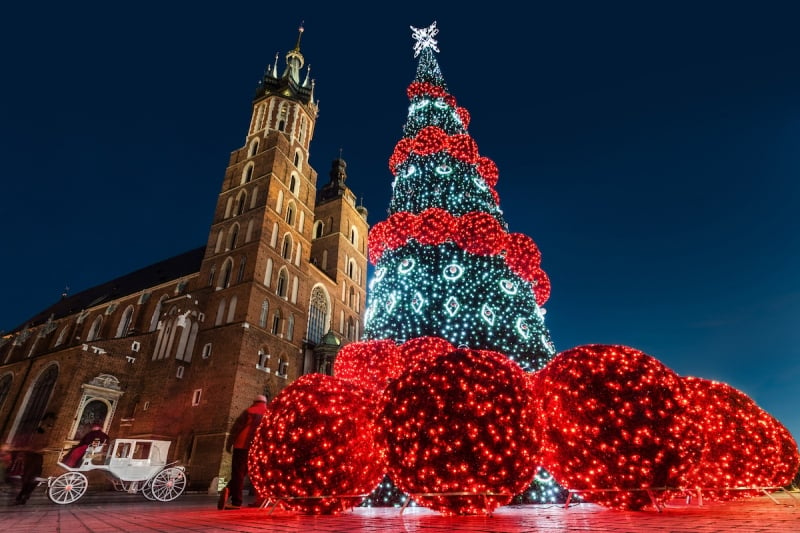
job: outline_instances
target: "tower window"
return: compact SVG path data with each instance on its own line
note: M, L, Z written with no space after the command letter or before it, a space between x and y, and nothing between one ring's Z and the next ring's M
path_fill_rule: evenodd
M292 242L291 237L287 234L284 238L281 251L281 256L285 259L290 260L292 252Z
M237 283L241 283L243 281L245 272L246 262L246 256L243 256L240 264L238 273L237 278Z
M244 174L242 178L242 184L248 183L252 180L254 169L254 165L251 164L246 167ZM257 142L255 146L257 147Z
M287 377L289 363L286 359L282 357L279 361L277 372L277 376L278 375L282 377Z
M234 224L231 229L227 249L230 250L236 247L237 243L238 236L239 226L238 224Z
M288 287L288 275L286 270L282 269L279 273L276 293L277 291L278 296L285 298L287 293Z
M270 354L263 349L258 351L258 361L256 367L263 370L269 371L268 367L268 363L270 359Z
M237 199L237 203L236 214L237 216L242 214L245 210L247 198L247 194L244 192L242 192Z
M262 303L261 310L259 318L259 325L262 329L266 326L267 316L268 315L269 303L266 299Z
M228 258L223 265L218 286L221 290L230 286L231 275L231 271L233 267L233 263L232 259Z
M288 317L287 323L287 327L286 338L291 341L293 337L294 325L294 316L293 314Z

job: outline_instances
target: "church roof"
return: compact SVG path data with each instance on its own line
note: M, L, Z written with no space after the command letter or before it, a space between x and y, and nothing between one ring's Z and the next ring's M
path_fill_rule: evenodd
M199 272L200 266L207 247L203 246L151 265L72 295L63 297L58 301L27 320L11 332L38 325L45 322L51 318L55 320L110 301L189 275Z

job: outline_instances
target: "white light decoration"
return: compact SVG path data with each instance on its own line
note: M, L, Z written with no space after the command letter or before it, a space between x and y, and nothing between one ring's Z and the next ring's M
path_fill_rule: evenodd
M426 301L420 292L416 292L413 297L411 303L412 307L417 314L421 313Z
M412 258L404 258L398 267L398 272L401 274L406 274L410 272L415 267L416 261Z
M516 328L519 333L524 339L528 339L530 336L530 331L527 324L523 318L519 317L516 321Z
M490 326L494 326L495 315L494 311L486 304L484 304L481 311L481 315L482 319L486 321Z
M517 285L513 282L507 279L501 279L499 283L501 288L505 293L509 295L513 295L517 294Z
M433 38L438 34L439 31L436 27L437 23L434 21L428 28L417 28L410 26L412 32L412 36L416 41L414 45L414 57L417 57L424 48L430 48L435 51L439 52L437 41Z
M460 307L460 304L456 298L451 296L445 304L445 309L451 317L455 315Z
M463 275L464 271L463 267L457 264L450 264L445 268L443 272L443 276L446 280L451 281L457 281Z

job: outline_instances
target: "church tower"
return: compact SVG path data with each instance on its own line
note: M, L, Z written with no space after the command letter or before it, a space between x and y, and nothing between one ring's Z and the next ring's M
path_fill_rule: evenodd
M182 461L193 488L212 488L229 474L231 458L225 446L230 425L257 394L271 399L301 375L314 372L331 373L338 348L361 337L366 299L367 213L346 184L345 161L335 158L328 183L317 191L317 172L309 165L309 149L319 113L310 73L300 49L302 27L294 48L285 54L285 66L280 67L278 55L258 83L243 145L230 154L206 242L193 250L63 298L0 339L0 438L24 445L43 420L54 420L44 470L55 469L61 450L69 449L91 424L98 421L113 438L153 438L171 441L170 458Z
M368 233L367 216L368 212L363 205L357 205L355 196L345 183L347 178L345 161L340 157L332 162L328 183L319 189L317 194L311 256L311 263L339 285L342 299L346 304L341 316L339 331L343 332L346 340L359 340L364 327L359 318L363 315L366 299L366 268ZM316 363L322 373L329 373L333 360L318 351L316 358Z
M217 324L243 321L284 337L288 326L302 334L305 319L297 314L290 325L291 307L301 302L301 282L310 254L317 174L309 165L309 144L313 134L318 111L308 70L301 80L304 58L300 51L301 29L295 48L286 54L286 68L281 74L278 70L278 56L265 73L257 89L245 144L231 155L215 211L200 277L213 291L209 298L208 309L220 311L211 319Z

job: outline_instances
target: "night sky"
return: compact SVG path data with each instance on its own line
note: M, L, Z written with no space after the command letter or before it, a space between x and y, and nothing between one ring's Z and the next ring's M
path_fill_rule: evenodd
M800 437L800 230L797 211L800 188L800 8L796 2L558 2L558 7L495 1L473 10L462 3L394 3L388 4L299 2L295 5L231 1L213 8L196 2L142 2L114 7L109 3L42 3L4 8L0 21L3 78L0 84L0 156L3 178L0 330L11 330L58 299L67 285L71 294L205 244L230 152L243 145L256 83L267 66L295 46L301 20L305 27L301 47L315 83L320 112L310 158L322 186L339 151L347 162L348 184L368 209L370 225L385 218L393 180L386 164L407 117L406 89L416 70L410 27L438 22L439 62L451 93L472 115L469 131L483 155L493 159L501 172L497 188L510 231L529 234L537 243L553 287L545 318L558 351L589 343L626 344L652 355L680 374L724 381L744 392Z

